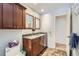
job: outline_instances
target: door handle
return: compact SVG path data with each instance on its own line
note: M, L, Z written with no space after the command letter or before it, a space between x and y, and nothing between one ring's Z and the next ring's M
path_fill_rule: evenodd
M68 36L68 38L71 38L71 36Z

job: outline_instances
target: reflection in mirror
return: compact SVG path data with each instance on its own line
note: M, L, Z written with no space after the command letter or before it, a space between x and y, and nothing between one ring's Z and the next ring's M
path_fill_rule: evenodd
M26 28L31 29L33 28L33 16L29 14L26 14Z

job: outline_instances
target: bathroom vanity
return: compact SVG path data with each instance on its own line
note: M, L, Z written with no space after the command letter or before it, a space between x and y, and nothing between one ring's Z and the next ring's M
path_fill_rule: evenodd
M40 54L47 46L47 34L45 33L37 33L33 34L23 35L23 49L24 47L27 51L27 54L31 56L36 56Z

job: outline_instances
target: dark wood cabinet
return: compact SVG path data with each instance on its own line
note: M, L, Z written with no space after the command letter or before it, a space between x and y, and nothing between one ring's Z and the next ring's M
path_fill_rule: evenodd
M13 28L13 4L5 3L3 5L3 28Z
M40 51L43 49L44 45L44 36L41 36L40 39L40 46L39 44L40 48L39 47Z
M2 3L0 3L0 30L2 27Z
M44 35L33 39L23 38L23 47L26 51L27 49L27 54L31 56L36 56L40 54L40 52L41 52L47 47L47 43L44 42L45 40L47 42L47 38L45 38L46 36L46 34Z
M19 4L15 4L14 7L14 28L20 29L24 29L25 27L25 9L27 8L25 8Z
M32 53L34 56L39 54L40 52L40 46L41 48L39 41L40 43L40 38L35 38L37 39L32 40Z
M14 7L14 26L16 26L16 28L21 29L23 28L23 20L24 22L23 15L24 17L23 11L24 11L22 7L18 5L15 4Z
M0 28L7 29L24 29L25 27L24 28L25 22L24 24L25 20L25 13L24 15L25 11L26 8L25 7L17 3L2 3L4 4L0 4Z

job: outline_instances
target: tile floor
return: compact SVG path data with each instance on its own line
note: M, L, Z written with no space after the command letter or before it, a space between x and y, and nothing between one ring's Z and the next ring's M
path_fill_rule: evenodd
M66 45L61 44L57 43L56 44L56 48L47 48L46 51L41 55L44 56L67 56L66 51Z
M66 51L60 50L59 49L47 48L47 49L43 54L42 56L67 56L66 53Z
M66 45L64 44L56 43L56 49L60 49L61 50L66 51Z

